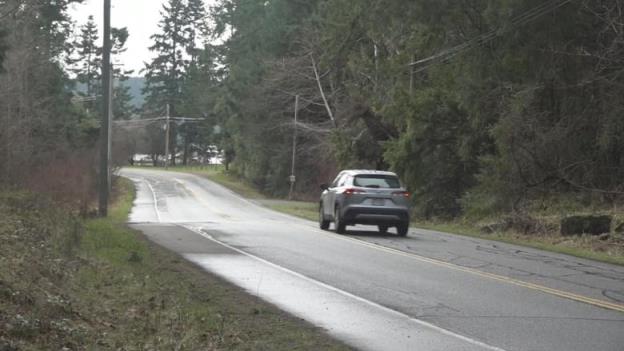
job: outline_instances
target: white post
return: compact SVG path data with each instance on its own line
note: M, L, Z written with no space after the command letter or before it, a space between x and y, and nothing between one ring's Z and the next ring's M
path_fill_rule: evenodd
M169 148L170 125L170 106L168 103L166 106L166 124L165 129L166 127L165 140L165 169L168 169Z
M296 151L297 137L298 108L299 100L299 95L296 95L295 103L294 124L292 151L291 174L289 178L290 182L289 200L292 200L292 196L296 179L295 176Z

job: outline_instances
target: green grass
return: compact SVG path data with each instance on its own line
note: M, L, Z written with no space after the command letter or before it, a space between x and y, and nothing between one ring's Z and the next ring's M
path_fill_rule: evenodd
M99 218L86 221L85 225L86 231L81 241L83 251L87 254L92 255L98 258L117 265L122 265L126 263L129 258L148 257L148 251L144 243L140 241L136 234L125 225L134 200L134 186L130 181L124 178L118 178L116 196L109 210L109 216L106 218Z
M82 221L65 210L36 196L22 193L0 194L0 324L0 349L39 350L43 349L136 350L349 350L346 346L330 338L321 330L287 314L189 263L180 257L148 241L139 233L127 227L125 223L134 198L133 185L127 180L118 178L109 217Z
M526 235L510 231L506 232L498 232L491 234L484 234L473 224L466 223L450 222L415 221L411 224L414 227L478 238L492 240L534 248L542 250L565 254L577 257L590 259L620 265L624 265L624 249L617 244L613 245L596 237L587 235L582 236L562 237L555 233L543 235ZM598 251L605 250L606 252Z
M313 221L317 221L319 217L318 210L319 212L319 207L318 203L314 202L290 201L280 201L274 202L268 201L264 203L265 206L277 211Z
M100 289L102 285L111 287L109 296L120 296L104 306L113 311L132 311L131 316L123 321L131 335L123 333L115 339L116 345L133 345L138 349L175 349L182 345L184 349L272 350L313 349L344 350L345 346L332 340L318 330L249 295L213 276L209 275L177 256L147 241L123 224L132 205L133 188L129 181L122 179L120 183L122 190L111 210L110 218L89 221L87 235L83 243L85 250L108 264L104 268L87 270L82 276L84 285ZM100 295L92 296L93 304L99 303ZM128 341L129 337L139 341Z

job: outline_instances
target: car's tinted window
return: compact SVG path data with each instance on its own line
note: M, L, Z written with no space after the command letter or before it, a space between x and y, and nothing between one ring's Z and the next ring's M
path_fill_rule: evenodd
M383 175L372 174L368 175L358 175L354 177L353 185L361 187L380 188L400 188L401 186L399 181L397 177L389 175Z
M343 176L342 172L341 174L338 175L332 183L331 186L333 188L338 186L339 182Z
M348 174L344 176L343 176L338 183L338 187L342 187L346 185L350 177Z

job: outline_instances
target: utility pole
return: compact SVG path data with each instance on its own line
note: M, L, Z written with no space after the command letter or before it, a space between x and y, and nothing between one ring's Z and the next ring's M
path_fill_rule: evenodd
M99 204L98 213L100 217L106 217L108 214L108 209L110 182L109 166L110 154L110 132L111 126L110 122L111 96L110 92L111 84L110 56L111 52L111 0L104 0L104 22L103 49L102 76L102 89L103 97L100 133L100 159L99 186Z
M108 115L107 122L108 120L107 144L108 166L108 182L109 192L112 188L112 150L112 128L114 116L113 109L114 87L114 68L112 64L109 64L110 68L109 89L109 93L107 101L108 105Z
M298 109L299 101L299 95L296 95L295 100L294 124L293 138L292 153L291 174L289 178L290 182L289 200L292 200L292 197L296 180L295 171L296 156L297 136Z
M165 131L166 129L165 136L165 169L168 169L169 148L170 127L170 104L166 104L166 118Z

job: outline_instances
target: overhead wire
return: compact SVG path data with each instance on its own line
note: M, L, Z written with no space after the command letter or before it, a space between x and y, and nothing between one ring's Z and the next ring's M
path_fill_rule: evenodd
M166 121L168 117L157 117L153 118L138 119L124 120L116 120L112 122L119 124L123 124L128 123L128 124L137 123L148 123L160 121ZM205 120L202 118L180 117L169 117L170 122L171 121L194 122L199 122Z
M561 6L571 1L572 0L563 0L562 2L556 3L552 1L544 3L526 11L512 19L511 24L514 28L525 24L544 15ZM454 54L470 48L476 44L484 44L496 38L499 34L502 28L496 28L498 29L491 30L479 36L446 51L440 54L433 56L442 56L446 54ZM425 61L426 59L419 61Z
M502 32L509 30L503 27L491 30L476 37L468 41L423 59L412 62L407 65L412 66L425 64L412 72L417 73L425 70L439 62L445 62L466 51L475 47L484 45L502 35ZM573 0L562 0L560 1L549 1L536 6L528 10L513 18L510 22L512 28L517 28L537 19L563 6Z
M122 124L132 124L151 123L161 121L165 121L167 117L158 117L154 118L141 119L121 120L115 120L112 122L119 125Z

